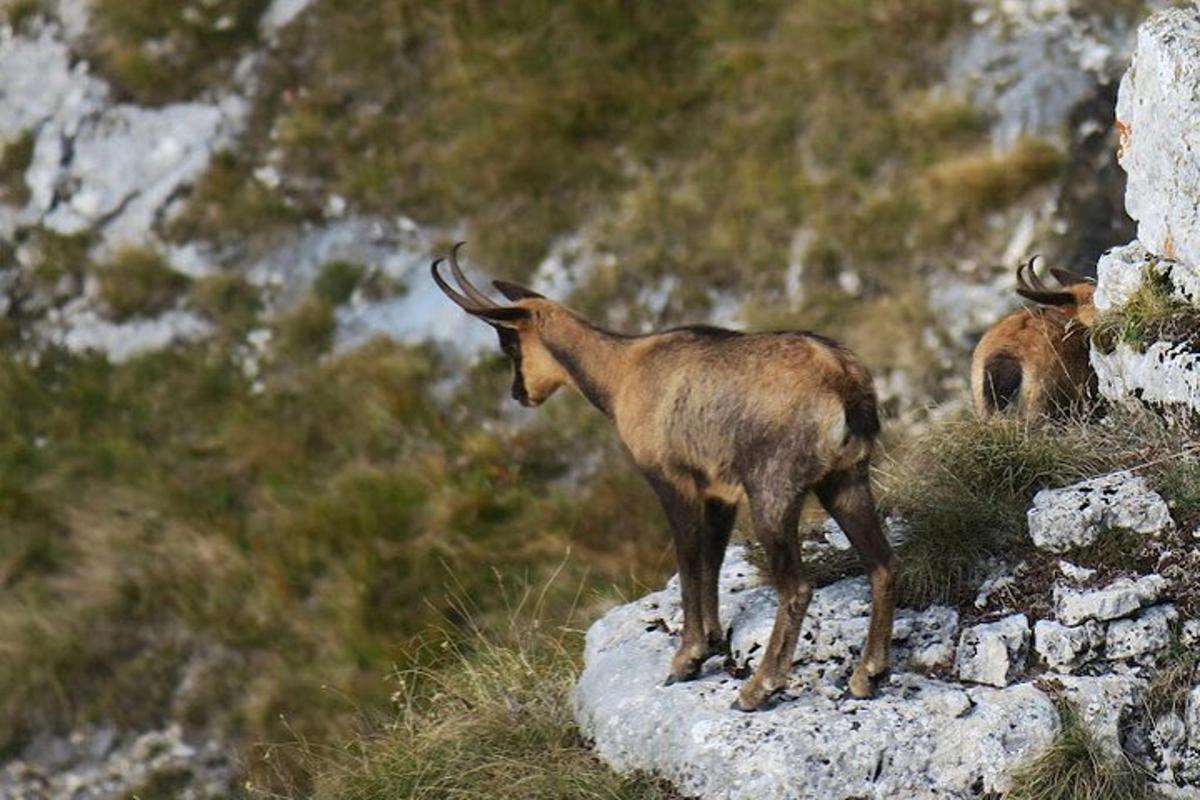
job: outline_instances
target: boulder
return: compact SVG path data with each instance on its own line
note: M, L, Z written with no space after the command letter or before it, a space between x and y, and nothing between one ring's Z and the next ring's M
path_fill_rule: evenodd
M1169 604L1165 604L1146 609L1134 618L1116 620L1108 626L1105 645L1105 655L1109 660L1136 659L1154 655L1168 646L1171 639L1171 624L1177 620L1178 614L1174 606Z
M1127 715L1141 699L1145 684L1140 678L1126 673L1094 676L1081 676L1065 675L1053 679L1061 687L1063 696L1074 704L1079 711L1081 719L1112 752L1121 752L1121 740L1120 736L1122 717Z
M1140 241L1135 240L1129 244L1113 248L1102 255L1097 264L1097 284L1093 301L1098 311L1105 312L1122 307L1141 286L1149 273L1161 279L1169 288L1170 296L1179 302L1200 306L1200 266L1186 264L1161 257L1149 252Z
M1004 687L1024 672L1030 634L1028 620L1024 614L1015 614L995 622L976 625L964 630L960 636L955 665L956 672L961 680Z
M1138 238L1152 253L1189 264L1200 265L1200 161L1195 154L1200 151L1200 33L1200 9L1192 5L1162 11L1150 17L1138 30L1136 47L1131 64L1120 84L1116 112L1121 140L1118 157L1127 174L1126 209L1138 223Z
M1045 664L1055 671L1066 673L1097 657L1105 641L1105 630L1101 623L1091 620L1076 626L1067 626L1051 620L1038 620L1034 627L1034 649Z
M607 613L588 630L582 671L574 696L574 713L585 736L594 742L597 755L619 771L644 770L671 781L684 795L729 800L871 798L977 796L980 791L1005 791L1010 768L1047 744L1058 730L1058 717L1050 698L1028 683L1005 688L965 687L906 671L905 651L912 651L914 640L944 629L954 617L948 609L929 614L900 611L893 670L873 700L856 700L845 695L842 684L862 639L848 621L866 618L866 582L853 578L816 591L806 626L839 627L849 632L852 642L808 643L809 652L829 656L820 676L800 656L790 683L771 709L746 715L729 707L742 683L711 662L698 680L668 687L662 685L677 638L670 633L679 618L678 583ZM722 571L720 602L724 621L733 625L735 647L744 650L762 640L749 630L767 630L775 609L774 592L759 583L741 548L733 546Z
M1039 548L1058 554L1094 543L1101 532L1110 528L1123 528L1146 534L1158 534L1173 525L1168 506L1161 496L1151 490L1143 477L1123 471L1079 482L1064 488L1043 490L1037 493L1027 515L1030 536Z
M1054 589L1054 603L1058 621L1065 625L1074 626L1089 620L1105 621L1127 616L1157 601L1168 585L1168 581L1160 575L1152 574L1136 578L1121 578L1103 587L1092 589L1080 589L1057 584Z

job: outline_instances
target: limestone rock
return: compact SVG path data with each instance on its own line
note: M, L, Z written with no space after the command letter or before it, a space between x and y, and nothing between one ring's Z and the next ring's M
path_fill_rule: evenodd
M1188 693L1185 709L1185 723L1187 731L1189 747L1200 752L1200 686L1195 686Z
M1116 113L1122 140L1118 158L1129 176L1126 195L1126 209L1138 223L1138 239L1154 254L1195 265L1200 264L1200 163L1195 154L1200 151L1200 29L1200 9L1192 5L1162 11L1149 18L1138 30L1137 43L1131 64L1120 84Z
M1171 625L1179 616L1173 605L1165 604L1148 608L1134 618L1116 620L1108 626L1105 648L1106 658L1111 660L1126 659L1137 659L1144 656L1152 655L1165 648L1171 642Z
M1100 533L1107 528L1125 528L1146 534L1157 534L1171 527L1172 521L1168 506L1161 496L1149 489L1145 479L1130 472L1119 472L1087 480L1064 488L1041 490L1035 497L1027 516L1030 535L1037 546L1051 552L1060 553L1092 544Z
M1054 679L1062 688L1064 696L1076 705L1080 712L1082 721L1089 726L1101 741L1111 747L1115 753L1120 751L1120 727L1122 716L1128 713L1140 699L1145 686L1144 681L1133 675L1125 674L1111 674L1096 676L1079 676L1069 675L1059 676Z
M1157 601L1167 586L1167 580L1160 575L1152 574L1135 579L1121 578L1103 587L1094 589L1080 589L1059 585L1054 587L1054 601L1057 619L1065 625L1074 626L1089 620L1105 621L1129 615Z
M697 681L666 687L662 685L676 640L658 621L670 630L680 608L677 584L609 612L588 630L583 669L573 700L576 719L602 759L620 771L646 770L673 782L684 795L733 800L925 797L964 797L1006 789L1010 767L1045 745L1058 729L1057 713L1048 697L1028 683L1003 689L967 688L904 671L903 652L913 641L953 619L949 608L924 617L908 610L898 614L896 647L901 653L875 699L861 701L846 697L834 680L847 674L853 663L844 659L862 644L850 620L865 619L867 592L865 581L851 579L817 590L810 611L824 628L832 621L852 638L845 646L830 639L818 648L829 657L823 679L800 664L774 708L748 715L728 708L742 683L711 664ZM747 631L768 629L775 607L772 589L755 585L754 572L737 546L731 548L722 574L720 602L723 619L733 625L736 648L759 639Z
M1160 341L1151 344L1142 352L1122 343L1111 353L1102 353L1093 348L1089 357L1097 375L1100 394L1107 399L1119 403L1128 403L1132 399L1143 404L1162 409L1179 409L1192 414L1200 414L1200 353L1195 352L1194 344L1184 342L1176 343Z
M1024 672L1030 635L1028 620L1024 614L1015 614L998 621L977 625L963 631L960 637L955 666L959 678L965 681L988 684L998 687L1005 687Z
M1140 287L1148 273L1158 276L1170 287L1170 296L1179 301L1194 305L1200 305L1200 266L1186 264L1151 254L1140 241L1136 240L1126 245L1113 248L1102 255L1097 263L1097 281L1094 303L1098 311L1105 312L1122 307Z
M1088 621L1078 626L1068 626L1049 620L1038 620L1034 627L1034 648L1046 665L1058 672L1067 672L1097 657L1105 639L1105 632L1102 624L1095 621Z

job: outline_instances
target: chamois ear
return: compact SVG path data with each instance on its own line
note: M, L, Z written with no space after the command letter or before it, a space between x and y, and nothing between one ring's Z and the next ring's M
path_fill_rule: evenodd
M528 309L517 307L494 307L469 310L471 314L497 327L510 328L516 327L516 323L530 318L531 313Z
M1076 304L1077 300L1072 294L1065 292L1039 291L1018 287L1016 290L1019 295L1038 304L1056 306Z
M545 299L544 296L530 289L511 282L499 280L494 280L493 284L497 290L501 292L507 299L513 302L523 299Z
M1062 286L1066 287L1084 283L1093 282L1092 279L1070 270L1051 267L1050 272Z

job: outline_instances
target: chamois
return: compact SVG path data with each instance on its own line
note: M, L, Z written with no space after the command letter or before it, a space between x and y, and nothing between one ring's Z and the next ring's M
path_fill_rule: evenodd
M1014 312L991 327L980 340L972 356L971 386L973 406L981 419L1009 409L1026 418L1056 416L1086 407L1095 395L1096 377L1089 361L1089 334L1096 317L1092 300L1095 287L1091 280L1068 270L1051 268L1051 272L1062 286L1056 289L1048 287L1038 278L1034 266L1036 255L1017 269L1017 294L1040 305Z
M449 267L462 292L451 287L439 272L440 258L431 265L432 276L442 291L468 313L493 326L514 368L512 396L525 406L538 406L564 384L574 389L614 422L622 444L661 502L672 531L680 577L684 621L681 642L671 664L667 684L695 679L708 657L728 652L718 613L718 576L741 497L746 499L757 535L764 548L780 601L770 639L755 673L742 687L733 707L747 711L755 710L784 685L813 588L802 563L797 527L804 499L812 491L855 545L868 568L872 591L871 619L861 658L849 680L849 692L860 698L873 694L873 680L887 669L895 601L896 558L880 525L869 482L869 460L880 425L871 375L848 349L820 335L796 331L748 334L699 324L642 335L611 333L530 289L502 281L492 283L512 304L500 306L466 280L457 262L458 243L449 256Z

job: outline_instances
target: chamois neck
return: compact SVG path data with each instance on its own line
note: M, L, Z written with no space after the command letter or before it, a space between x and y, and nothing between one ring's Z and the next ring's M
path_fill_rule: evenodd
M546 318L540 330L543 344L568 375L574 388L590 402L609 417L613 416L613 401L624 374L623 362L628 344L627 338L605 330L565 309Z

